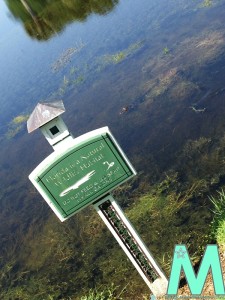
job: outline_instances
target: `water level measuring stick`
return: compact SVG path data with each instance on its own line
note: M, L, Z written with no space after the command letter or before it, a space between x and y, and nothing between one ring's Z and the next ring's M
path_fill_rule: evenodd
M96 210L117 241L124 251L139 273L152 292L156 296L162 296L166 294L167 287L168 281L164 274L153 257L130 222L116 201L111 195L107 195L105 198L95 203L94 206Z

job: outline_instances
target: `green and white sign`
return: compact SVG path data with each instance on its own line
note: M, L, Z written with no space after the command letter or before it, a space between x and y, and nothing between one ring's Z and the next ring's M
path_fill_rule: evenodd
M65 220L76 212L99 199L108 193L116 187L128 179L136 174L134 169L113 137L107 127L94 131L73 140L72 144L64 151L52 154L46 159L33 171L29 177L32 182L55 212L61 221Z

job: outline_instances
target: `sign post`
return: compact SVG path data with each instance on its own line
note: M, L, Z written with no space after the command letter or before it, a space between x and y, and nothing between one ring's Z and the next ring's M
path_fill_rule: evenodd
M152 292L156 296L160 296L165 295L168 281L164 274L160 268L134 228L116 201L112 196L113 195L108 195L103 199L95 203L94 206L96 210L117 241L124 251L139 273Z
M65 111L62 101L43 104L39 103L28 120L28 133L39 127L55 151L51 154L38 165L29 176L30 180L61 221L64 221L88 205L93 204L96 210L102 219L116 239L155 296L160 296L165 295L168 283L164 274L131 224L124 214L122 210L110 194L111 191L124 182L136 175L136 171L133 167L108 128L104 127L87 133L74 139L59 115Z

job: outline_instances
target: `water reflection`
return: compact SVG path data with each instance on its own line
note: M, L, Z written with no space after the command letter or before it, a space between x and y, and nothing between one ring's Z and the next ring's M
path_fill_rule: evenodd
M50 38L54 35L63 30L64 27L68 24L75 21L82 22L86 20L90 14L95 14L104 15L112 11L119 2L119 0L101 0L97 1L93 0L84 1L80 0L65 0L67 1L60 0L56 1L50 0L51 1L45 0L38 1L28 0L5 0L6 3L13 16L22 23L27 33L33 38L40 40L46 40Z

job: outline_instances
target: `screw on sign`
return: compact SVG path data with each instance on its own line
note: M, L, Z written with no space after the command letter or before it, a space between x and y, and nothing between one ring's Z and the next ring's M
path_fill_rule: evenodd
M55 151L42 161L33 171L29 176L30 180L60 220L64 221L86 207L92 204L137 270L150 289L153 295L158 296L165 295L168 283L167 279L149 251L115 200L109 193L118 186L136 175L135 170L108 128L104 127L87 133L76 138L71 135L67 127L60 116L65 110L62 100L49 103L38 103L27 122L28 133L40 128L45 137Z

